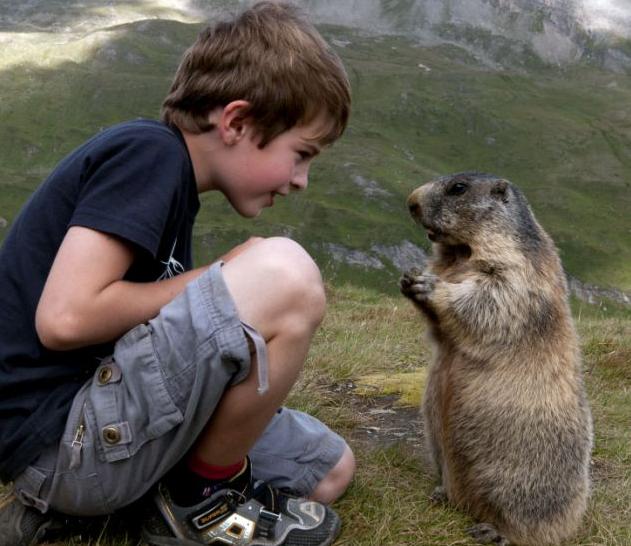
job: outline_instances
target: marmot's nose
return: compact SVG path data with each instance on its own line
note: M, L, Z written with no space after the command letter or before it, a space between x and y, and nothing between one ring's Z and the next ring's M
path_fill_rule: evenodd
M408 201L408 208L411 215L416 218L420 216L421 208L419 204L417 202L413 201Z
M408 195L407 202L408 209L413 218L418 221L422 213L421 198L423 191L422 187L416 189Z

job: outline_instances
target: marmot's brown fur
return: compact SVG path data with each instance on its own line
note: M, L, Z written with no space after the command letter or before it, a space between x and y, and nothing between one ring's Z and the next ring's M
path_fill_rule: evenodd
M478 173L462 173L433 180L412 192L407 201L413 218L425 227L433 244L433 255L424 271L412 270L401 278L401 292L416 304L427 318L435 348L423 404L427 445L443 484L436 492L445 494L449 502L463 508L481 523L469 530L481 543L536 545L555 544L575 533L586 509L589 492L589 466L592 441L591 417L583 386L579 348L568 304L565 277L553 242L536 221L522 193L506 180Z

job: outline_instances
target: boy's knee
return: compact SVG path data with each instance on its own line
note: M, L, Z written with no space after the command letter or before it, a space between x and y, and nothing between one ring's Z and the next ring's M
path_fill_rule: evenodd
M319 269L305 249L291 239L280 237L272 237L256 243L224 265L224 277L233 296L243 320L264 330L262 332L272 336L277 329L295 328L312 330L320 323L324 315L326 303L324 286Z
M320 271L316 264L304 248L291 239L280 237L273 237L263 241L261 249L264 253L266 265L270 270L280 296L286 299L291 308L304 313L315 322L319 323L324 315L326 303L325 289Z
M288 266L288 274L294 273L297 278L299 276L309 281L322 284L322 279L318 267L306 250L298 243L291 239L283 237L270 237L258 243L265 248L264 252L267 257L272 259L273 263Z
M349 446L347 445L339 461L323 479L318 485L312 494L311 499L327 504L332 503L344 494L353 479L356 467L355 457Z

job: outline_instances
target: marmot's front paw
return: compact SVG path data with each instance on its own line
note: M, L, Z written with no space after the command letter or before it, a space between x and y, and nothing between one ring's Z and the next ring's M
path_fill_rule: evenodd
M399 282L401 292L405 296L415 301L419 302L426 301L431 293L433 292L437 279L436 275L427 274L417 269L413 269L404 273Z

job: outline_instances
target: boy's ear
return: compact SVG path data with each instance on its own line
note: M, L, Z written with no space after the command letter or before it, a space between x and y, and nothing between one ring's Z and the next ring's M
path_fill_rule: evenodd
M229 103L219 110L217 114L216 124L221 138L226 145L232 145L239 141L245 134L251 123L249 115L250 103L244 100L237 100Z

